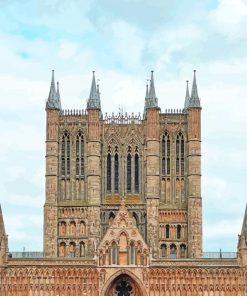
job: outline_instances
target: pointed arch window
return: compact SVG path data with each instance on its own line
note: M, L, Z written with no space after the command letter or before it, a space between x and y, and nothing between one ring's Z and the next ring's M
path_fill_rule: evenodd
M135 157L135 193L139 193L139 156L136 152Z
M114 159L114 189L115 193L118 193L119 191L119 157L117 153L116 152Z
M166 244L162 244L161 247L161 255L162 257L166 257L167 255L167 248Z
M65 131L62 137L61 150L61 175L64 177L69 177L70 173L70 138L68 133L66 132Z
M77 135L76 142L76 175L79 176L84 176L84 138L81 132L80 131Z
M131 149L130 146L128 150L127 161L127 193L131 193L131 172L132 174L131 169Z
M111 155L109 152L107 155L107 192L111 192Z
M181 239L181 225L178 225L177 228L177 239Z
M170 247L170 258L175 259L177 258L177 248L175 244L172 244Z
M166 239L169 239L170 235L170 226L168 225L166 225L165 229L166 235Z
M170 137L168 133L166 132L163 137L162 140L162 148L161 146L162 154L162 174L163 176L170 175Z
M180 175L183 176L184 174L184 157L185 151L184 153L185 148L184 143L184 137L182 133L181 132L177 135L176 142L176 175Z
M112 264L117 264L117 263L118 257L117 259L118 255L118 250L117 245L114 241L112 244Z

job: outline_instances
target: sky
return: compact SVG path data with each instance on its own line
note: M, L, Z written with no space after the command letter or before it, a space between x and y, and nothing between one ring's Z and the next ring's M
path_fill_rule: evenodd
M45 144L45 102L48 96L51 77L51 70L55 68L55 79L59 81L63 109L81 109L85 108L90 89L92 70L96 70L96 76L100 84L102 112L118 112L120 107L127 112L143 112L146 80L150 77L150 71L154 70L155 84L159 105L163 111L170 108L183 108L184 102L186 80L192 81L193 69L197 70L198 90L202 107L202 182L204 251L236 251L237 237L240 232L247 198L247 81L247 0L206 0L202 1L182 0L127 0L117 1L104 0L14 1L0 0L0 122L1 126L0 147L0 200L4 217L6 231L9 236L9 251L42 251L43 226Z

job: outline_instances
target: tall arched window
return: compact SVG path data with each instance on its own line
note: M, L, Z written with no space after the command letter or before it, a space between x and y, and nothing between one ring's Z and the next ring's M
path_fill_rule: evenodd
M61 154L61 175L64 177L69 177L70 173L70 141L69 134L66 132L65 131L62 137Z
M176 142L176 175L180 175L183 176L184 174L184 140L183 134L181 132L177 135Z
M181 225L178 225L177 228L177 239L181 239Z
M71 242L69 246L69 257L75 257L75 248L76 246L74 242Z
M181 258L185 258L186 256L186 245L182 244L181 243L180 250L180 254Z
M139 158L138 154L135 154L135 193L139 193Z
M77 135L76 142L76 175L79 176L84 176L84 140L83 136L81 132L80 131Z
M118 253L117 255L118 251L117 249L117 245L114 241L112 244L112 264L117 264L117 259Z
M161 247L161 257L166 257L167 255L167 248L166 244L162 244Z
M168 175L170 175L170 138L168 133L166 132L162 139L162 149L161 147L162 153L162 174L163 176Z
M175 259L177 258L177 249L175 244L172 244L170 247L170 258Z
M116 152L114 159L114 189L115 193L118 193L119 191L119 157L117 153Z
M135 247L133 242L131 242L130 247L130 264L135 264Z
M127 156L127 193L130 193L131 191L131 161L130 146L129 148L129 152Z
M112 154L108 153L107 158L107 192L111 192L111 155Z
M85 246L84 242L80 242L80 257L84 257L85 255Z
M167 224L165 228L166 234L166 239L169 239L170 235L170 226L168 225Z

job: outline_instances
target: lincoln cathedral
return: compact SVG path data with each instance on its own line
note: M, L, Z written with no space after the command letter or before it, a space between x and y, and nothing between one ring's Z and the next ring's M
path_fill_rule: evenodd
M150 78L139 114L117 113L102 113L100 92L94 71L85 110L62 110L59 86L55 81L53 71L49 94L46 104L46 181L45 188L43 252L12 252L8 248L8 237L5 229L3 213L0 207L0 296L189 296L247 296L247 208L235 253L204 253L202 247L201 147L201 105L198 93L195 70L191 91L187 83L181 110L160 110L155 89L153 70Z

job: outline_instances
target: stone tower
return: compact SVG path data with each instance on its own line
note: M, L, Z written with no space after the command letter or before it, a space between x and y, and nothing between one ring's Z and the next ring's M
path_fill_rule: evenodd
M44 213L44 249L46 257L77 257L94 258L98 246L116 217L120 204L124 201L125 205L136 224L137 229L149 247L154 259L200 257L202 253L201 191L200 184L201 175L200 150L200 116L201 110L195 73L190 97L187 83L184 109L160 111L156 94L153 71L152 70L150 82L146 87L146 91L143 118L138 114L110 113L103 116L99 88L96 84L95 73L93 75L90 92L87 102L86 110L62 110L58 83L56 89L53 72L49 96L46 104L47 120L46 157L46 199ZM113 247L109 244L109 250Z

